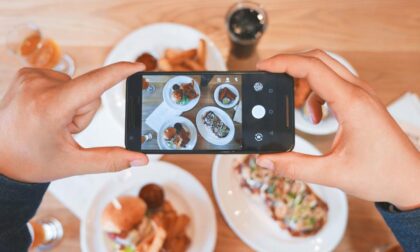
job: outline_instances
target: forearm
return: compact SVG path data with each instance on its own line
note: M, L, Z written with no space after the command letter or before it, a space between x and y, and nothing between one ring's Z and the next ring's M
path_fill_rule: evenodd
M376 207L382 215L384 219L404 249L405 252L412 252L420 250L420 209L416 209L408 211L400 211L392 205L387 203L376 203Z
M47 183L37 184L23 183L12 180L0 174L0 251L26 251L30 245L31 239L27 226L27 222L34 216L38 207L49 184Z

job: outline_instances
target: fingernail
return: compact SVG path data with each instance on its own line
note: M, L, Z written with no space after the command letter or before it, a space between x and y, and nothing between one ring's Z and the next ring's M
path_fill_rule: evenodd
M271 160L267 159L257 159L257 165L258 165L267 169L274 170L274 164Z
M131 167L140 166L142 166L146 164L147 163L146 160L142 159L136 159L132 161L131 160L130 165Z

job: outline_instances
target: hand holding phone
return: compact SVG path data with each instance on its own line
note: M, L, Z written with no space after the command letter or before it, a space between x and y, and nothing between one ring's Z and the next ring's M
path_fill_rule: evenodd
M131 150L140 151L146 153L253 153L290 151L294 145L294 119L293 78L285 74L262 72L139 72L127 78L126 99L126 147Z

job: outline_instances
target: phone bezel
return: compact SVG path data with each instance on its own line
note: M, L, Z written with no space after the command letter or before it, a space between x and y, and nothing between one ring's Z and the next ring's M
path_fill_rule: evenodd
M288 77L292 84L288 98L288 116L290 128L287 132L290 133L289 143L287 149L262 149L258 151L258 153L266 153L287 152L293 150L295 143L294 111L294 82L293 77L282 73L272 73L261 71L198 71L196 72L139 72L134 74L127 78L126 83L126 93L125 116L125 145L128 150L142 152L148 154L253 154L257 152L253 150L174 150L159 150L141 149L141 145L140 141L133 141L129 138L139 139L141 135L141 123L139 125L139 127L130 127L134 122L141 122L142 119L141 115L142 107L142 86L134 84L141 80L143 75L200 75L204 74L225 75L263 74L279 75ZM133 99L137 102L134 110L140 111L140 113L133 113L129 105L129 104ZM135 134L136 132L140 132L140 136ZM133 85L128 84L133 82ZM140 87L137 89L134 87Z

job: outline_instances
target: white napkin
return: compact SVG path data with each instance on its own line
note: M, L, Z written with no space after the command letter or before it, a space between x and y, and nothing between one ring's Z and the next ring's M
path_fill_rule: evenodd
M146 124L150 127L155 131L158 132L160 129L162 125L167 119L171 117L178 116L182 113L182 111L176 110L170 107L164 102L162 102L146 119Z
M238 123L242 123L242 100L235 108L235 113L233 119L233 120Z
M420 152L420 100L418 96L413 93L408 92L388 106L388 110L390 113L417 148Z

